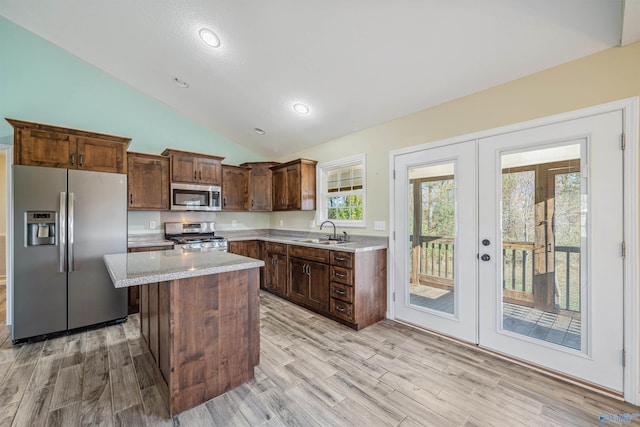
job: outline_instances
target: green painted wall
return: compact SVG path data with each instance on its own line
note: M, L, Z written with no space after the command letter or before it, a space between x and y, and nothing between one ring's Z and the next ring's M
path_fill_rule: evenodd
M147 96L89 64L5 19L0 17L0 116L30 121L40 122L130 137L132 141L129 150L159 154L166 147L218 155L226 157L224 163L237 164L246 161L262 161L264 157L192 121L159 101ZM0 144L12 143L13 128L5 121L0 119Z

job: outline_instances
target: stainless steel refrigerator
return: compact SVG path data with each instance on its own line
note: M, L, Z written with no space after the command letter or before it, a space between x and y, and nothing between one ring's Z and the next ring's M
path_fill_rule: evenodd
M103 255L127 252L127 175L121 174L13 165L14 199L14 277L12 341L18 342L28 338L123 319L127 316L127 290L114 288L103 261Z

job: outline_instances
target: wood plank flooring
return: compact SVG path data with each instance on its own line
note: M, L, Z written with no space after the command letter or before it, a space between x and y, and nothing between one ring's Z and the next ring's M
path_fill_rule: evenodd
M36 343L14 346L10 343L8 327L0 326L0 426L78 426L82 425L129 426L445 426L601 425L598 417L605 412L612 414L640 413L640 409L523 368L457 344L387 320L357 332L266 293L261 293L261 361L253 381L170 419L157 387L157 373L139 333L139 317L132 315L127 323ZM639 417L624 425L640 425Z

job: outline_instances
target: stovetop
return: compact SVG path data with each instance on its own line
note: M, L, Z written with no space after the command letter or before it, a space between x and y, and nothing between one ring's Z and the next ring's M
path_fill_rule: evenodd
M219 242L223 242L227 240L224 237L212 235L187 235L189 236L181 235L165 235L166 238L173 241L178 244L195 244L200 243Z

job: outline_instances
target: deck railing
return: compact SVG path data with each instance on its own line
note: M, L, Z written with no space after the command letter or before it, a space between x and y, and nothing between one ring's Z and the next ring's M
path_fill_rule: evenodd
M419 249L414 254L414 261L412 265L416 267L416 271L412 271L412 280L423 284L446 289L452 289L454 284L454 239L450 237L434 236L420 236ZM503 282L503 289L508 292L512 299L531 302L534 290L533 283L533 242L517 242L503 241L503 260L502 272ZM580 311L580 248L569 246L555 246L556 307L561 310ZM409 237L413 242L413 236Z

